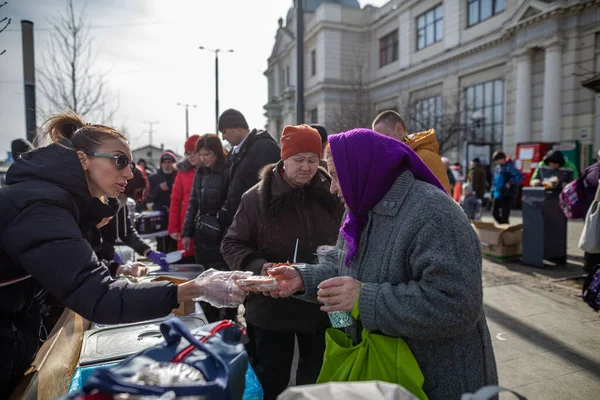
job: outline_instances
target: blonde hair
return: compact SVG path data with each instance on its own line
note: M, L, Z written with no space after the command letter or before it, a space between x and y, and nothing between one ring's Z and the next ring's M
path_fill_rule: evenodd
M55 115L46 120L43 126L43 136L51 143L56 143L67 138L72 143L76 150L87 152L94 152L102 143L105 139L120 139L127 142L127 138L120 132L113 128L103 125L87 124L75 113L71 111L66 113Z

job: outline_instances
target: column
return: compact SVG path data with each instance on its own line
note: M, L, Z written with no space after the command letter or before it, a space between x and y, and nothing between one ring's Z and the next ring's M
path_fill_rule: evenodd
M546 47L545 52L545 63L543 105L543 123L542 140L546 142L560 141L561 124L562 66L562 47L560 43L553 43Z
M515 144L531 141L532 121L532 58L531 51L528 49L517 57L516 86L515 136Z
M406 68L410 66L410 61L411 49L415 46L412 46L411 41L411 20L410 9L400 14L398 18L399 28L399 54L400 68ZM379 63L379 54L377 57L377 63Z

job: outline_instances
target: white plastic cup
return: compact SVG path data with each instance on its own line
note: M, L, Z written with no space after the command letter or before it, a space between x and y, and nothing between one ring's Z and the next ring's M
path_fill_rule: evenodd
M317 255L319 264L323 264L325 262L326 256L331 251L335 250L335 246L321 245L323 246L318 246L317 251Z

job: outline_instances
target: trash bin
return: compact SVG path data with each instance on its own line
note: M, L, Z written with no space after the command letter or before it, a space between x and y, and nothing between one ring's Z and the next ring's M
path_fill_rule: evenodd
M523 244L522 257L523 263L534 266L543 267L545 259L559 264L566 264L567 246L567 220L559 205L559 190L548 190L541 187L525 187L523 191Z

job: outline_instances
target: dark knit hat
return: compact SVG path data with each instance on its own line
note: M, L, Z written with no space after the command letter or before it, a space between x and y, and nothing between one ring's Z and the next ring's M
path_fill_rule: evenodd
M322 151L322 145L320 136L317 130L307 125L292 126L287 126L283 129L283 133L281 139L281 159L284 160L292 156L292 155L304 152L311 152L316 154L320 159Z
M326 128L322 126L317 124L312 124L309 126L317 130L321 138L322 145L327 143L328 132L327 134Z
M13 140L11 143L11 150L13 159L16 160L21 154L25 153L34 149L34 147L28 140L20 138L20 139Z
M174 163L177 162L176 156L170 151L166 151L162 153L160 157L160 161L161 163L166 160L168 160L174 162Z
M249 128L245 118L243 114L237 110L233 109L228 109L223 112L219 117L218 126L219 131L223 132L224 129L229 129L242 128L247 129Z

